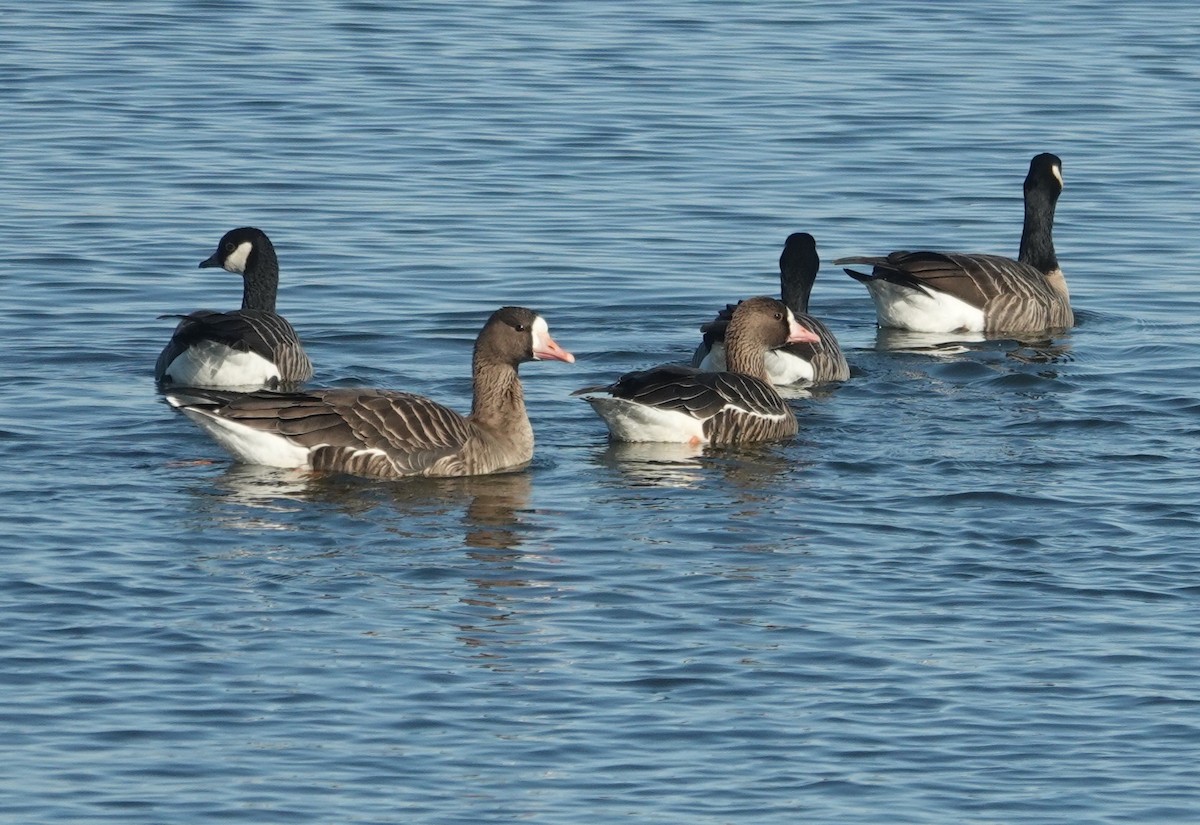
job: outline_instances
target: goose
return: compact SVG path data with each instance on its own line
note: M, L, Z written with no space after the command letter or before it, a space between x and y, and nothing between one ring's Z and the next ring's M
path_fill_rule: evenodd
M837 265L852 264L873 266L870 275L845 268L846 273L865 284L875 304L879 326L931 333L959 332L1024 333L1070 328L1074 323L1067 285L1057 259L1052 236L1055 207L1063 187L1061 158L1046 152L1033 157L1024 185L1024 226L1017 260L998 255L896 251L884 257L851 257L834 260Z
M250 464L307 469L386 479L410 476L465 476L518 471L532 459L534 440L516 367L530 360L574 361L574 356L554 342L544 319L531 309L504 306L492 314L476 338L473 357L473 402L470 414L465 416L421 395L391 390L341 388L282 393L263 391L242 393L200 388L182 388L165 392L167 402L190 418L239 461Z
M275 249L265 233L254 227L242 227L227 232L221 239L214 253L199 264L199 268L218 267L243 276L243 301L240 310L225 312L201 310L185 315L160 316L181 318L171 338L159 356L155 368L155 379L159 384L217 388L279 388L299 385L313 377L312 365L290 323L275 312L279 272Z
M650 441L716 445L780 439L796 434L798 428L795 416L769 380L764 362L768 350L791 344L818 342L818 335L798 323L791 310L779 300L765 296L744 300L734 308L726 333L726 353L729 371L705 372L689 366L666 365L626 374L610 385L585 387L571 394L582 395L605 422L614 441L641 442Z
M772 384L787 385L803 381L817 384L846 381L850 375L849 367L836 338L826 325L808 313L809 298L820 264L813 236L807 233L793 233L786 240L779 261L782 300L793 313L799 323L816 334L820 340L816 343L790 344L766 353L766 368ZM693 356L691 365L705 371L721 371L725 369L724 335L735 305L730 304L720 311L714 320L702 326L703 338Z

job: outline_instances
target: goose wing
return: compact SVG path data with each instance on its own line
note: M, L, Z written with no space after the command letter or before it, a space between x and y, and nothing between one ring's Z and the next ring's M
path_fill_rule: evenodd
M836 264L856 264L873 266L870 277L847 269L848 274L860 280L878 278L928 293L931 289L948 294L974 307L983 308L993 299L1002 295L1023 296L1022 301L1034 297L1044 300L1050 292L1043 275L1031 266L1004 256L923 251L915 252L899 251L884 257L858 257L837 259Z
M475 429L462 415L425 397L408 393L380 390L334 389L301 393L189 391L185 406L283 439L309 450L309 465L314 469L378 476L419 475L437 465L439 470L450 469Z
M230 312L203 310L180 316L161 316L181 318L167 347L160 356L155 372L160 378L172 361L190 347L205 341L214 341L238 351L253 353L277 365L282 381L300 383L309 380L313 374L312 365L303 348L295 330L287 320L273 312L250 309L243 309Z
M730 408L749 414L773 417L789 412L786 403L771 386L751 376L727 372L703 372L691 367L669 365L626 374L613 384L576 390L575 395L604 392L616 397L659 409L683 413L704 421Z

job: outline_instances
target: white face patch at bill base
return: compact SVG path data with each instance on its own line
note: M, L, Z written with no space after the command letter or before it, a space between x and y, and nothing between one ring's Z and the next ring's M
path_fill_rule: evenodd
M550 336L547 322L540 316L536 316L531 329L532 339L532 350L535 359L540 360L538 353L543 352L547 350L547 340L550 340Z

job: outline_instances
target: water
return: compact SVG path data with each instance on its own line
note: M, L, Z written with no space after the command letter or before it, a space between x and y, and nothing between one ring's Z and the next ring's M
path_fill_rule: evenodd
M1195 270L1200 168L1200 19L1190 3L1026 5L889 3L231 3L27 4L0 16L0 232L5 250L0 408L3 501L0 820L15 822L641 822L1036 823L1195 822L1200 745L1197 443L1200 381ZM691 352L699 325L727 301L777 289L775 261L787 233L813 232L824 260L914 246L1014 254L1020 231L1020 185L1031 155L1060 154L1066 179L1055 234L1081 324L1045 347L992 342L932 354L876 334L866 291L825 263L812 302L840 337L856 373L846 386L793 399L803 431L787 444L690 456L674 449L608 448L602 423L569 390ZM374 484L238 467L155 395L151 367L172 326L158 314L237 305L236 278L196 267L227 228L261 225L280 249L283 311L303 334L322 384L405 387L466 408L470 342L488 312L506 302L538 307L578 364L528 364L523 371L539 448L532 468L512 477Z

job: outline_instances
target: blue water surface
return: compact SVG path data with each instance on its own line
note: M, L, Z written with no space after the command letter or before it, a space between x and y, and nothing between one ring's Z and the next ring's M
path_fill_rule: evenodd
M1199 323L1200 17L1190 3L856 2L227 2L41 3L0 9L0 237L3 241L0 528L7 539L0 557L0 820L16 823L872 823L1195 823L1200 805ZM173 325L160 314L237 306L238 279L198 265L228 228L259 225L280 250L280 309L301 332L323 385L395 387L468 408L471 340L488 313L504 303L537 307L577 364L531 363L521 371L539 446L531 468L507 477L385 483L238 466L156 394L151 368ZM728 301L777 291L777 253L790 232L812 232L824 261L811 306L838 334L855 372L849 383L791 398L802 432L789 443L708 452L606 444L604 426L570 390L691 353L703 322ZM1054 234L1080 324L1055 340L938 347L877 332L867 293L828 261L907 247L1015 254L1028 159L1045 150L1062 156L1065 183Z

